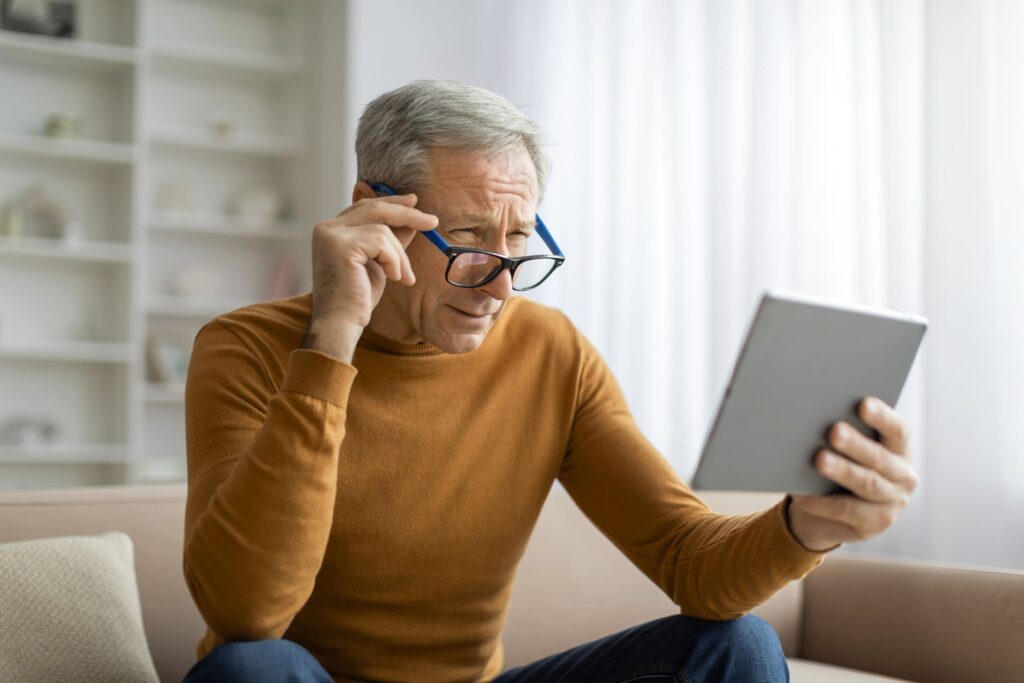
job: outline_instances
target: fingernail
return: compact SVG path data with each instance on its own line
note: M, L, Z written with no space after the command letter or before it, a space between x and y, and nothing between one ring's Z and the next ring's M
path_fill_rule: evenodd
M865 409L868 414L872 414L876 413L878 409L877 402L873 399L868 399L866 402Z
M838 442L842 442L846 440L848 436L847 430L844 425L837 426L836 435L836 439Z

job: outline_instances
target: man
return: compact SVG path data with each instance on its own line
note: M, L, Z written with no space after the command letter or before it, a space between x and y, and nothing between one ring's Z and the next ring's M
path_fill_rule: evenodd
M819 461L823 473L858 496L788 496L767 511L743 516L716 515L695 496L639 431L613 377L597 352L562 313L511 294L543 280L559 259L553 237L541 248L542 221L534 219L548 169L536 127L519 110L493 93L452 82L418 81L377 98L365 109L357 132L358 175L350 208L313 228L313 292L295 298L252 306L215 318L197 334L188 379L186 410L189 475L184 561L187 584L208 626L187 681L454 681L787 680L788 674L777 636L767 623L747 612L819 564L840 543L870 537L890 525L916 484L901 417L880 402L863 402L862 417L883 436L878 444L839 424L830 435L837 454ZM557 478L595 525L681 608L681 612L502 674L500 636L516 567L551 485Z

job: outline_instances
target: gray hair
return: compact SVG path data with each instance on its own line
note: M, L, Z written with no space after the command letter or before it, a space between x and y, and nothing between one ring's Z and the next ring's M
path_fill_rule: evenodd
M360 180L387 183L402 193L424 187L428 179L428 151L436 147L478 152L493 156L521 146L528 152L536 170L538 185L538 202L543 197L549 163L543 148L544 143L539 127L520 110L503 97L485 89L449 80L418 80L379 96L368 104L359 120L356 137L357 174Z

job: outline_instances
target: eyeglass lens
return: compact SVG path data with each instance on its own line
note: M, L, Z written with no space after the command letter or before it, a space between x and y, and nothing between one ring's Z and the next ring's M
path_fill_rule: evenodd
M501 261L490 255L474 252L465 252L456 256L448 273L448 280L453 284L464 286L476 286L483 282L497 270L501 268ZM513 280L513 287L518 290L529 289L545 279L557 264L553 259L541 258L520 262L516 269Z

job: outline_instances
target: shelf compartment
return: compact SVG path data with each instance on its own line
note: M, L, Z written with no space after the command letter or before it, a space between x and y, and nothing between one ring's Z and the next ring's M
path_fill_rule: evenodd
M45 259L4 259L0 274L0 292L11 293L0 298L0 348L34 348L39 341L60 342L53 352L55 356L75 358L75 354L64 351L63 341L76 346L86 359L96 357L98 361L110 356L105 350L92 351L91 343L120 344L129 340L130 290L133 269L92 262Z
M134 74L132 70L105 71L85 70L77 66L45 65L14 60L4 60L0 73L0 93L31 93L31 96L7 97L0 111L0 131L13 135L35 136L54 143L95 141L99 143L126 144L131 143L133 128ZM75 140L51 139L44 137L45 122L50 115L57 112L68 112L80 115L82 119L81 129Z
M54 363L50 359L14 358L2 357L0 361L0 383L5 389L0 395L0 425L17 416L49 418L57 427L56 442L91 446L127 443L127 394L129 370L128 365L102 362L68 363Z
M296 198L304 196L296 173L300 160L284 161L269 157L212 153L177 147L159 147L152 153L151 194L148 204L155 215L193 217L196 224L209 226L213 216L230 215L234 197L249 187L271 187L281 195L284 207L282 223L294 222L293 215ZM166 189L178 185L179 193L188 195L186 205L168 209L166 201Z
M301 36L302 4L289 0L152 0L147 30L154 44L172 43L202 50L214 49L281 57L300 53L302 46Z
M126 246L131 236L131 215L132 175L130 166L105 164L97 165L79 162L67 163L64 159L32 156L15 160L0 158L0 206L37 185L62 206L69 218L82 224L81 245L97 243L113 247ZM29 239L52 238L48 235L26 234L20 236L27 244ZM110 254L120 253L114 248Z
M216 302L237 297L252 303L294 294L295 282L277 284L278 278L297 278L298 265L294 256L283 249L274 249L265 244L244 240L208 241L203 244L205 248L198 252L193 243L173 236L153 236L148 243L147 289L155 297L171 297L208 298Z
M0 237L0 257L26 257L115 264L130 264L133 259L132 246L122 243L94 241L78 241L72 242L60 240L23 237L14 239Z

